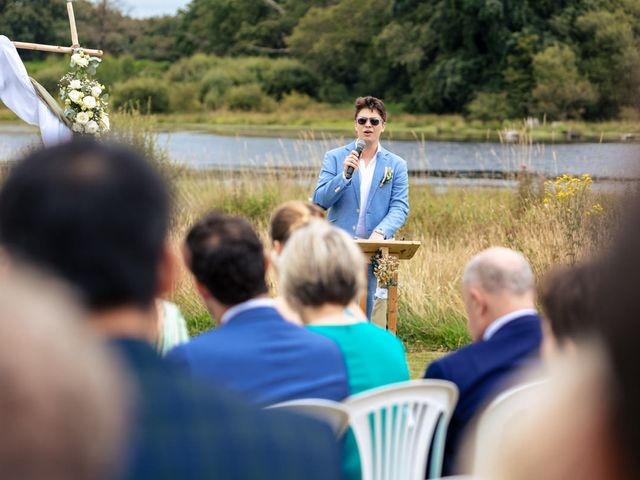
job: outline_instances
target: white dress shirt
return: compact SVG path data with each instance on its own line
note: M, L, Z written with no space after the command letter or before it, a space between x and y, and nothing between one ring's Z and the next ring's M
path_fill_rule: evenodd
M252 309L267 307L275 308L274 305L274 300L270 298L255 298L242 303L236 305L226 311L222 316L220 320L220 324L222 325L230 321L239 314Z
M486 329L483 335L483 340L488 340L500 329L510 322L520 317L527 315L538 315L537 311L534 309L521 309L509 313L498 318L491 323Z
M379 142L376 151L372 159L367 166L364 160L360 159L359 165L360 177L360 204L358 220L356 230L356 236L359 238L368 238L366 227L366 209L368 198L370 192L378 154L381 147Z
M0 100L19 117L28 124L39 127L42 140L45 146L55 145L72 139L72 132L47 106L38 96L30 80L27 72L12 42L5 36L0 36Z

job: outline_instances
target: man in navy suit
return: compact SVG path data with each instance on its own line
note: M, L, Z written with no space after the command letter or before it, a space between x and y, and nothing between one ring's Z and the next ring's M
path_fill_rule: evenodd
M167 241L169 223L170 197L163 180L145 159L125 148L104 145L85 139L33 153L13 168L0 193L0 242L11 261L43 269L68 282L88 309L87 321L106 341L126 371L133 397L130 437L122 446L126 448L123 479L259 479L340 478L338 446L329 428L309 419L261 411L228 392L198 384L180 375L158 355L150 343L157 334L154 299L173 284L176 264ZM64 371L59 371L61 380L69 381ZM95 432L98 443L102 432Z
M188 234L185 245L185 260L194 275L197 288L213 317L219 321L220 326L171 351L168 357L171 362L198 379L209 384L223 386L243 394L252 402L263 405L304 398L319 398L340 401L347 397L349 392L344 359L336 344L328 339L284 320L274 307L273 300L267 297L268 290L265 278L267 263L262 243L248 222L240 218L213 212L199 221Z
M362 239L380 240L391 239L395 233L405 222L409 213L407 164L402 158L383 148L378 141L386 126L386 110L383 101L374 97L368 96L356 99L355 105L354 126L358 141L364 142L364 148L359 157L356 151L356 141L326 153L313 196L313 202L328 210L328 220L354 237ZM370 267L367 294L367 316L371 315L376 282Z
M448 429L443 470L443 475L450 475L457 472L456 459L463 436L470 421L479 410L498 393L508 387L512 376L522 367L537 361L542 337L540 318L534 308L534 277L530 266L522 254L505 248L496 247L483 251L472 259L464 269L462 284L462 294L468 318L468 329L474 343L444 357L430 364L423 377L453 381L459 389L459 399Z

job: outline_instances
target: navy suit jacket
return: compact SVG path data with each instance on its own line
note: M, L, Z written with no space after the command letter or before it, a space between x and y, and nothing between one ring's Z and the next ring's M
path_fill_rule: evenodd
M127 459L122 478L129 480L222 479L246 480L251 479L310 479L341 478L339 447L332 432L328 427L313 420L284 413L260 411L234 395L208 388L178 374L146 343L135 340L116 340L111 343L131 378L136 396L135 414L131 422L131 436L128 446Z
M477 412L498 393L510 386L508 382L514 373L524 366L534 363L539 359L539 350L542 338L540 318L536 315L526 315L513 320L502 327L488 340L473 343L430 364L424 376L426 378L449 380L456 384L459 390L459 399L448 428L443 469L443 476L456 473L455 461L466 427Z
M318 398L340 401L347 397L349 393L345 362L342 354L336 344L327 338L285 321L274 307L259 307L241 312L216 329L205 333L171 351L168 360L195 378L210 385L223 386L243 394L254 403L267 405L289 400L305 398Z

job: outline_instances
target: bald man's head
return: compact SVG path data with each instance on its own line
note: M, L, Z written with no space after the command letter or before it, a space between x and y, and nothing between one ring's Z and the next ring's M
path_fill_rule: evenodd
M521 253L502 247L494 247L483 251L472 258L465 267L462 280L463 286L463 296L469 322L469 330L474 340L479 340L486 329L494 320L513 311L526 308L534 308L534 278L532 270L526 259Z

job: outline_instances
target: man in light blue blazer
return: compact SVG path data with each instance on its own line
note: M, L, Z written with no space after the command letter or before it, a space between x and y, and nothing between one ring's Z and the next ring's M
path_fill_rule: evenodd
M343 147L334 149L326 153L313 197L313 202L328 210L328 221L357 238L376 240L390 239L405 222L409 211L408 198L408 181L407 164L402 158L384 149L378 141L386 126L386 110L383 102L375 97L368 96L355 99L355 128L357 140ZM367 296L367 316L371 315L376 283L370 266ZM356 150L358 142L364 142L360 156Z

